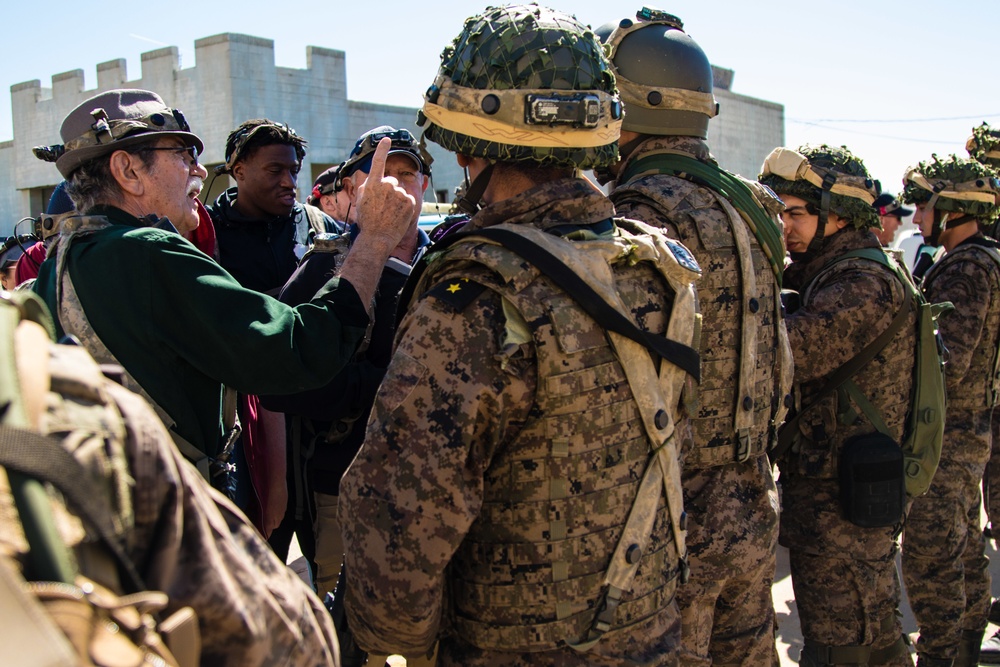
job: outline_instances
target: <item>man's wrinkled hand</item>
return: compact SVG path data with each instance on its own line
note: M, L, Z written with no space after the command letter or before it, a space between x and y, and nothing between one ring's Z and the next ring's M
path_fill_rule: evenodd
M421 204L403 189L395 178L385 175L385 165L392 141L386 136L380 140L372 159L371 167L366 182L360 186L357 204L358 208L358 224L362 236L376 242L385 242L391 250L397 245L411 225L417 208Z

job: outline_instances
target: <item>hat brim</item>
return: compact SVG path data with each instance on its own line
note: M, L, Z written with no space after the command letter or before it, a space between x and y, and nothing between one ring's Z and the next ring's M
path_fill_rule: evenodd
M906 217L914 213L913 209L902 207L900 207L891 211L887 211L886 215L893 215L901 219Z
M162 138L176 137L184 141L186 146L194 146L200 155L203 151L204 145L200 138L193 133L180 131L153 131L139 133L108 143L85 147L66 152L56 160L56 166L62 176L68 179L74 171L85 162L103 155Z

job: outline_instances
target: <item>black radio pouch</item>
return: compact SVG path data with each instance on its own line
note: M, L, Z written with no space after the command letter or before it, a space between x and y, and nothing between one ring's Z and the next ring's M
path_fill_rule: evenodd
M855 525L872 528L893 526L902 522L905 505L904 457L900 445L887 435L878 432L852 437L843 445L839 466L841 502L845 517Z

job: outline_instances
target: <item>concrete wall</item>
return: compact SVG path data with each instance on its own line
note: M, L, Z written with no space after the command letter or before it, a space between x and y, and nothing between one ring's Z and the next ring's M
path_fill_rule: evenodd
M11 86L14 140L0 144L0 236L7 236L17 218L40 213L44 194L61 180L54 165L36 160L30 151L33 146L60 143L58 130L65 115L83 101L100 92L124 86L156 91L170 106L180 109L206 146L202 161L209 166L223 162L227 134L246 119L264 117L288 124L309 141L299 183L300 198L307 196L316 175L345 159L360 134L381 124L415 131L416 109L347 100L346 57L344 51L306 46L306 69L276 67L273 40L228 32L196 40L194 67L180 68L178 47L165 47L142 54L139 77L129 79L124 58L97 64L97 86L87 89L82 68L54 75L46 89L38 79ZM709 143L723 168L754 178L765 155L784 142L784 107L731 92L732 71L713 67L721 114L710 122ZM434 190L447 192L447 202L464 177L453 157L431 142L427 147L434 159L432 184L424 198L434 200ZM227 186L227 177L218 177L212 195Z
M784 146L784 109L782 105L734 93L730 90L734 74L732 70L713 67L715 82L714 92L721 112L709 122L708 142L713 154L723 168L751 179L756 178L765 157L776 147Z

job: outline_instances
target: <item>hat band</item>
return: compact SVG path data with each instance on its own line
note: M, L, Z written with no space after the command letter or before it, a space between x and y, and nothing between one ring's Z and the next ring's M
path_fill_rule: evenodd
M933 184L922 174L914 169L910 169L903 180L911 182L923 189L943 198L967 201L975 201L993 204L997 203L997 190L987 190L987 183L997 187L995 179L977 179L985 184L980 186L974 181L963 183L956 183L940 180Z
M688 111L701 113L713 118L718 115L718 105L713 94L694 91L678 88L662 88L640 84L629 80L619 74L616 80L622 101L627 105L640 107L652 110Z
M870 205L874 204L876 195L866 187L850 184L851 181L862 183L867 180L859 177L840 174L831 170L824 170L829 174L833 174L836 178L832 186L826 187L823 174L809 163L808 158L794 150L781 147L772 151L763 164L761 177L773 175L789 181L804 180L822 190L828 190L832 193L858 199Z
M108 120L102 108L94 110L96 120L91 129L85 133L66 142L65 151L70 151L93 146L103 145L120 140L135 133L176 132L190 132L190 127L180 112L174 109L165 108L160 112L150 114L141 118ZM109 142L105 137L111 137Z

